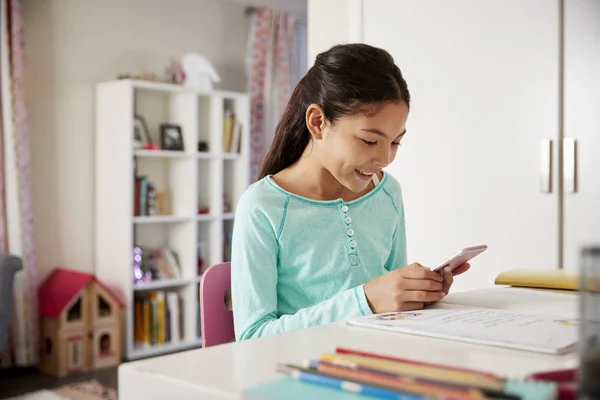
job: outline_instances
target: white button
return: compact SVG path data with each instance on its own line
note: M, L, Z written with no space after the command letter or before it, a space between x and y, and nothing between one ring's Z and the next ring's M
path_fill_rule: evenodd
M349 244L351 248L355 248L357 245L356 241L352 240Z
M345 220L344 220L346 224L350 224L352 220L350 217L346 217Z
M354 233L353 229L348 229L347 232L348 236L352 236Z
M341 207L341 211L346 212L348 211L348 207L345 205Z

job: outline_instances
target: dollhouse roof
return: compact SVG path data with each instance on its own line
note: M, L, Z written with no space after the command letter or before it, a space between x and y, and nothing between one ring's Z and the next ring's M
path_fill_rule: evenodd
M123 302L107 287L92 274L61 268L56 268L46 279L39 288L38 298L40 315L46 317L58 317L64 309L77 294L93 279L99 285L118 303L121 308L123 307Z

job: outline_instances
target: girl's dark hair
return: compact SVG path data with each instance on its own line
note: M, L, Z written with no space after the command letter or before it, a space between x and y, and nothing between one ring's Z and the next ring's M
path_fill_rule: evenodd
M310 104L316 104L323 108L326 119L333 125L341 116L356 114L360 112L373 116L385 103L398 103L403 101L410 107L410 96L408 88L400 70L395 64L393 58L387 51L365 44L346 44L335 46L317 56L314 64L296 86L275 131L273 141L263 161L258 180L270 174L275 174L295 163L301 156L310 140L310 134L305 122L306 110Z

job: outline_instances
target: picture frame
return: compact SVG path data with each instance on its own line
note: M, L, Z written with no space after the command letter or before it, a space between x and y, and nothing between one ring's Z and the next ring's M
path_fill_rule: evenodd
M160 137L161 149L165 150L184 151L184 143L183 139L181 126L174 124L166 123L160 124Z
M140 115L135 114L134 117L133 145L135 149L153 149L158 147L152 142L147 124L144 118Z

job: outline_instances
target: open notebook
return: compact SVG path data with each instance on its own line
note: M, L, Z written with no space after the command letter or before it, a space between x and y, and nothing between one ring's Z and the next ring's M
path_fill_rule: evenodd
M549 315L545 313L528 313L521 311L495 309L453 304L440 303L431 308L410 312L400 312L356 317L347 322L352 325L371 328L461 341L552 354L560 354L573 351L578 341L579 329L577 320L567 318L563 315Z

